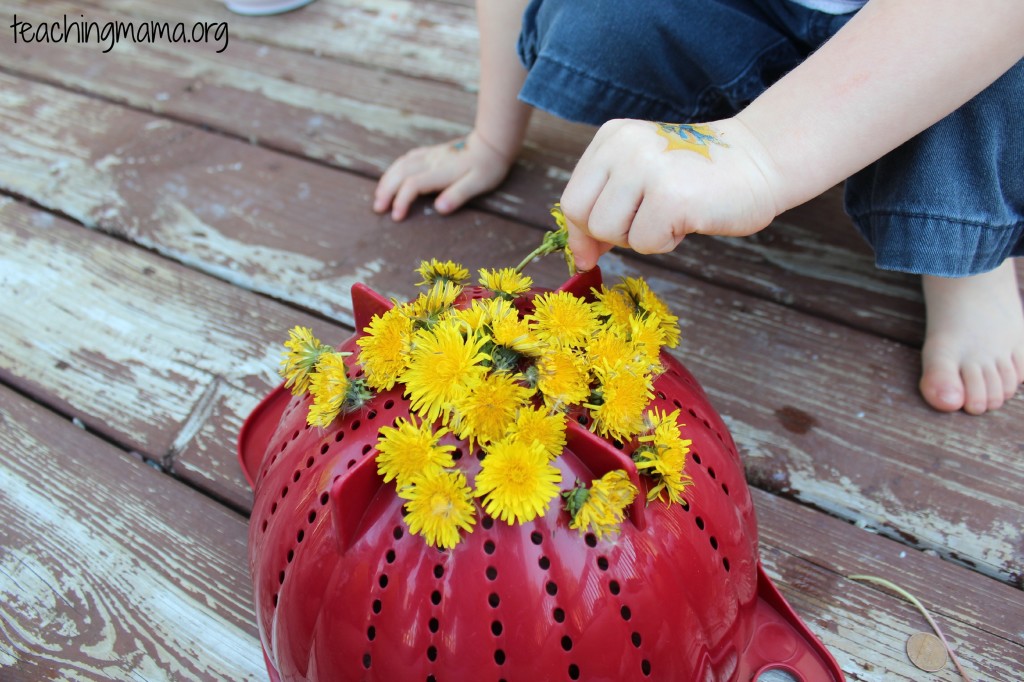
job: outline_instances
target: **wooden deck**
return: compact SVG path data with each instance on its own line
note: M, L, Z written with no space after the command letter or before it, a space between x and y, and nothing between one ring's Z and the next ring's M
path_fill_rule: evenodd
M369 210L375 179L393 158L415 144L445 140L466 132L474 107L476 32L470 0L320 0L292 14L262 19L233 16L212 0L0 0L2 16L23 20L228 21L230 44L119 44L105 55L97 45L14 43L9 28L0 41L0 680L265 680L244 551L250 494L233 455L240 422L276 381L279 345L293 324L313 325L322 339L339 342L351 334L350 284L363 281L387 296L409 297L413 270L422 257L452 258L474 269L517 263L550 225L547 212L593 131L538 114L531 128L527 152L504 187L453 217L441 219L422 202L408 221L397 225ZM935 615L974 680L1024 680L1024 398L984 418L933 413L915 392L923 307L914 278L874 271L869 253L843 216L839 189L780 218L773 227L748 240L690 239L674 254L651 258L613 253L601 261L607 277L643 274L681 318L684 340L675 353L702 383L740 446L757 507L765 567L795 608L832 651L851 681L960 680L951 663L934 675L913 667L904 651L909 635L929 628L917 610L883 589L846 578L860 572L888 578L918 596ZM553 259L531 271L540 285L557 286L565 268Z

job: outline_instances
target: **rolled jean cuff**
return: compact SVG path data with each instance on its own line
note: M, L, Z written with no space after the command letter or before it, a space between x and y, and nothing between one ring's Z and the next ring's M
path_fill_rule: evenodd
M875 211L850 215L858 229L875 250L876 264L881 269L948 277L960 277L978 274L995 269L1007 258L1024 256L1024 224L997 226L926 214L892 211L888 212Z

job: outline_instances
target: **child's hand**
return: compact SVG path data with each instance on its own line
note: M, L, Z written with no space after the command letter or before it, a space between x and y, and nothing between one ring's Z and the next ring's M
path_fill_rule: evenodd
M513 162L484 141L473 131L468 137L443 144L413 149L396 160L386 171L376 187L373 206L375 212L384 213L390 208L392 220L400 221L406 217L409 207L419 195L440 191L433 204L440 214L449 214L471 198L497 187L507 174Z
M601 255L615 246L628 247L640 253L661 253L671 251L689 233L746 236L766 227L777 214L770 160L758 141L739 121L728 119L708 125L664 124L634 120L615 120L602 126L581 158L562 195L561 204L569 226L569 245L581 270L593 268Z

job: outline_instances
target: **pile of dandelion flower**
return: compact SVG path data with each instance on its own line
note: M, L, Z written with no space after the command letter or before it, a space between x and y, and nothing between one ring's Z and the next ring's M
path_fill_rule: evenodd
M533 283L521 270L534 256L562 249L572 270L562 217L555 207L560 229L547 235L541 247L516 268L480 269L477 283L487 293L482 299L463 296L471 273L452 261L425 260L417 270L422 294L373 317L357 341L360 373L344 361L347 354L321 343L307 327L292 329L280 370L294 395L311 394L307 423L325 428L341 415L357 411L376 393L400 387L412 414L378 430L376 465L385 483L393 483L406 508L405 520L411 531L436 548L451 549L474 527L479 510L507 523L525 523L545 514L554 500L561 500L572 529L602 537L616 533L639 492L624 470L613 470L590 483L564 481L555 462L566 446L566 420L583 414L591 431L620 447L629 444L639 474L649 479L647 502L681 503L690 479L684 472L690 441L683 438L678 409L670 414L650 408L654 380L662 371L660 351L679 342L678 320L642 279L628 278L615 286L593 289L591 301L564 291L531 294ZM471 482L461 470L452 446L440 443L452 437L481 452L480 470Z

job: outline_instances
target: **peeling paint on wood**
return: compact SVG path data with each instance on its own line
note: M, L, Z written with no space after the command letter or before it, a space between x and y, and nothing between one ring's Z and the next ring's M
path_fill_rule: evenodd
M178 483L140 464L12 393L0 388L0 525L0 618L4 622L5 642L23 669L42 661L60 662L63 677L35 676L31 679L259 680L266 679L246 581L245 521Z

